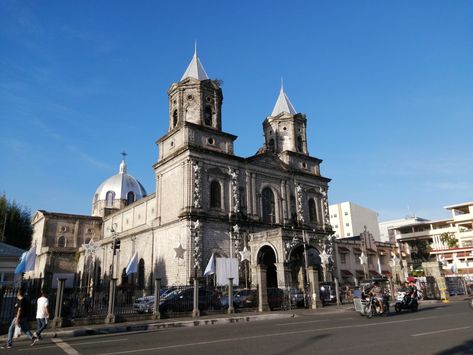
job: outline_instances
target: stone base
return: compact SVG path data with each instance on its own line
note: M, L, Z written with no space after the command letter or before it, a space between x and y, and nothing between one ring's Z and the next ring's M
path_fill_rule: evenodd
M116 322L116 318L114 314L108 314L105 319L104 322L107 324L112 324Z
M200 312L197 308L197 310L193 310L192 313L192 317L195 318L200 317Z
M54 328L61 328L62 326L62 318L58 317L56 317L52 320L52 324L51 327Z
M152 316L152 319L155 320L161 319L161 316L159 312L158 313L154 313Z

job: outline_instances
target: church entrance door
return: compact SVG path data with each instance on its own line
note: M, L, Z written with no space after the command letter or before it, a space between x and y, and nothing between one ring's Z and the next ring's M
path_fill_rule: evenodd
M266 274L267 287L277 287L278 285L276 266L275 267L276 257L274 251L270 246L263 246L258 253L258 265L264 265L267 269L267 276Z

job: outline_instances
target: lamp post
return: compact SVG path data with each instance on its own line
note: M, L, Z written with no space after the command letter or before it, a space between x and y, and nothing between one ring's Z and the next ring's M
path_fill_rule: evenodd
M191 234L193 238L194 248L194 279L193 281L194 285L193 302L193 306L192 317L196 318L200 316L200 311L198 307L199 303L199 286L198 273L201 268L201 248L200 227L200 223L197 219L192 225L191 221Z
M114 267L116 251L117 249L117 243L118 233L116 229L118 224L114 223L109 227L109 230L112 235L112 248L113 254L112 252L111 275L111 279L114 279L115 277L115 267Z

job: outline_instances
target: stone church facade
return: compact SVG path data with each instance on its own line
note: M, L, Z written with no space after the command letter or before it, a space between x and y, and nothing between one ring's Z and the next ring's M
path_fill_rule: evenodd
M237 257L240 261L240 285L250 287L264 281L269 287L303 287L307 282L306 267L312 266L319 279L330 279L330 272L333 233L329 221L327 195L329 179L320 174L321 159L310 156L307 147L306 116L296 111L282 87L272 113L263 122L264 142L256 154L250 157L239 157L234 154L234 143L237 137L222 130L222 112L223 95L219 81L209 79L196 52L181 80L169 87L169 129L157 142L159 154L153 167L156 184L154 192L148 195L139 182L128 174L125 161L121 162L119 172L100 185L93 198L92 216L77 216L39 211L35 213L33 243L37 248L36 270L28 276L49 280L54 272L75 272L79 283L83 284L86 274L89 282L104 282L112 276L118 279L118 284L132 282L143 288L150 288L155 278L160 278L163 285L186 285L195 277L203 279L204 270L212 254L223 257ZM122 273L136 251L139 259L139 272L128 278ZM59 271L55 271L48 266L52 258L60 255L68 259ZM112 242L120 239L120 249L113 258ZM264 273L263 280L257 273Z

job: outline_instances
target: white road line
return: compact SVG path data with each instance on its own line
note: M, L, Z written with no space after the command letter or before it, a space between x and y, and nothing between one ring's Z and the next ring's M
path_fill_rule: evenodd
M57 348L57 346L55 345L37 346L36 345L33 347L22 349L18 349L19 352L23 351L27 351L29 352L37 350L40 350L48 348Z
M128 339L115 339L111 340L101 340L85 342L77 343L73 343L74 346L88 345L95 344L106 343L113 342L128 341Z
M315 320L311 321L293 322L283 323L275 324L275 326L286 326L302 324L314 323L325 322L330 321L330 319L326 319L324 320Z
M425 317L413 319L400 320L396 321L371 323L358 325L354 325L338 326L322 328L317 328L305 330L300 330L276 333L260 335L242 337L226 338L217 340L180 344L165 346L142 349L137 349L117 352L103 353L100 355L110 355L134 353L157 351L161 350L196 346L238 341L272 337L276 337L316 332L351 328L359 328L377 326L390 324L403 323L417 321L422 321L428 319L440 318L445 316L433 316L429 317Z
M79 355L81 354L70 346L70 345L58 338L53 338L50 340L54 343L66 353L66 354L71 355Z
M466 329L472 328L472 326L464 326L466 327L452 328L446 329L434 331L421 333L413 334L411 336L415 337L429 335L442 333L454 331Z

